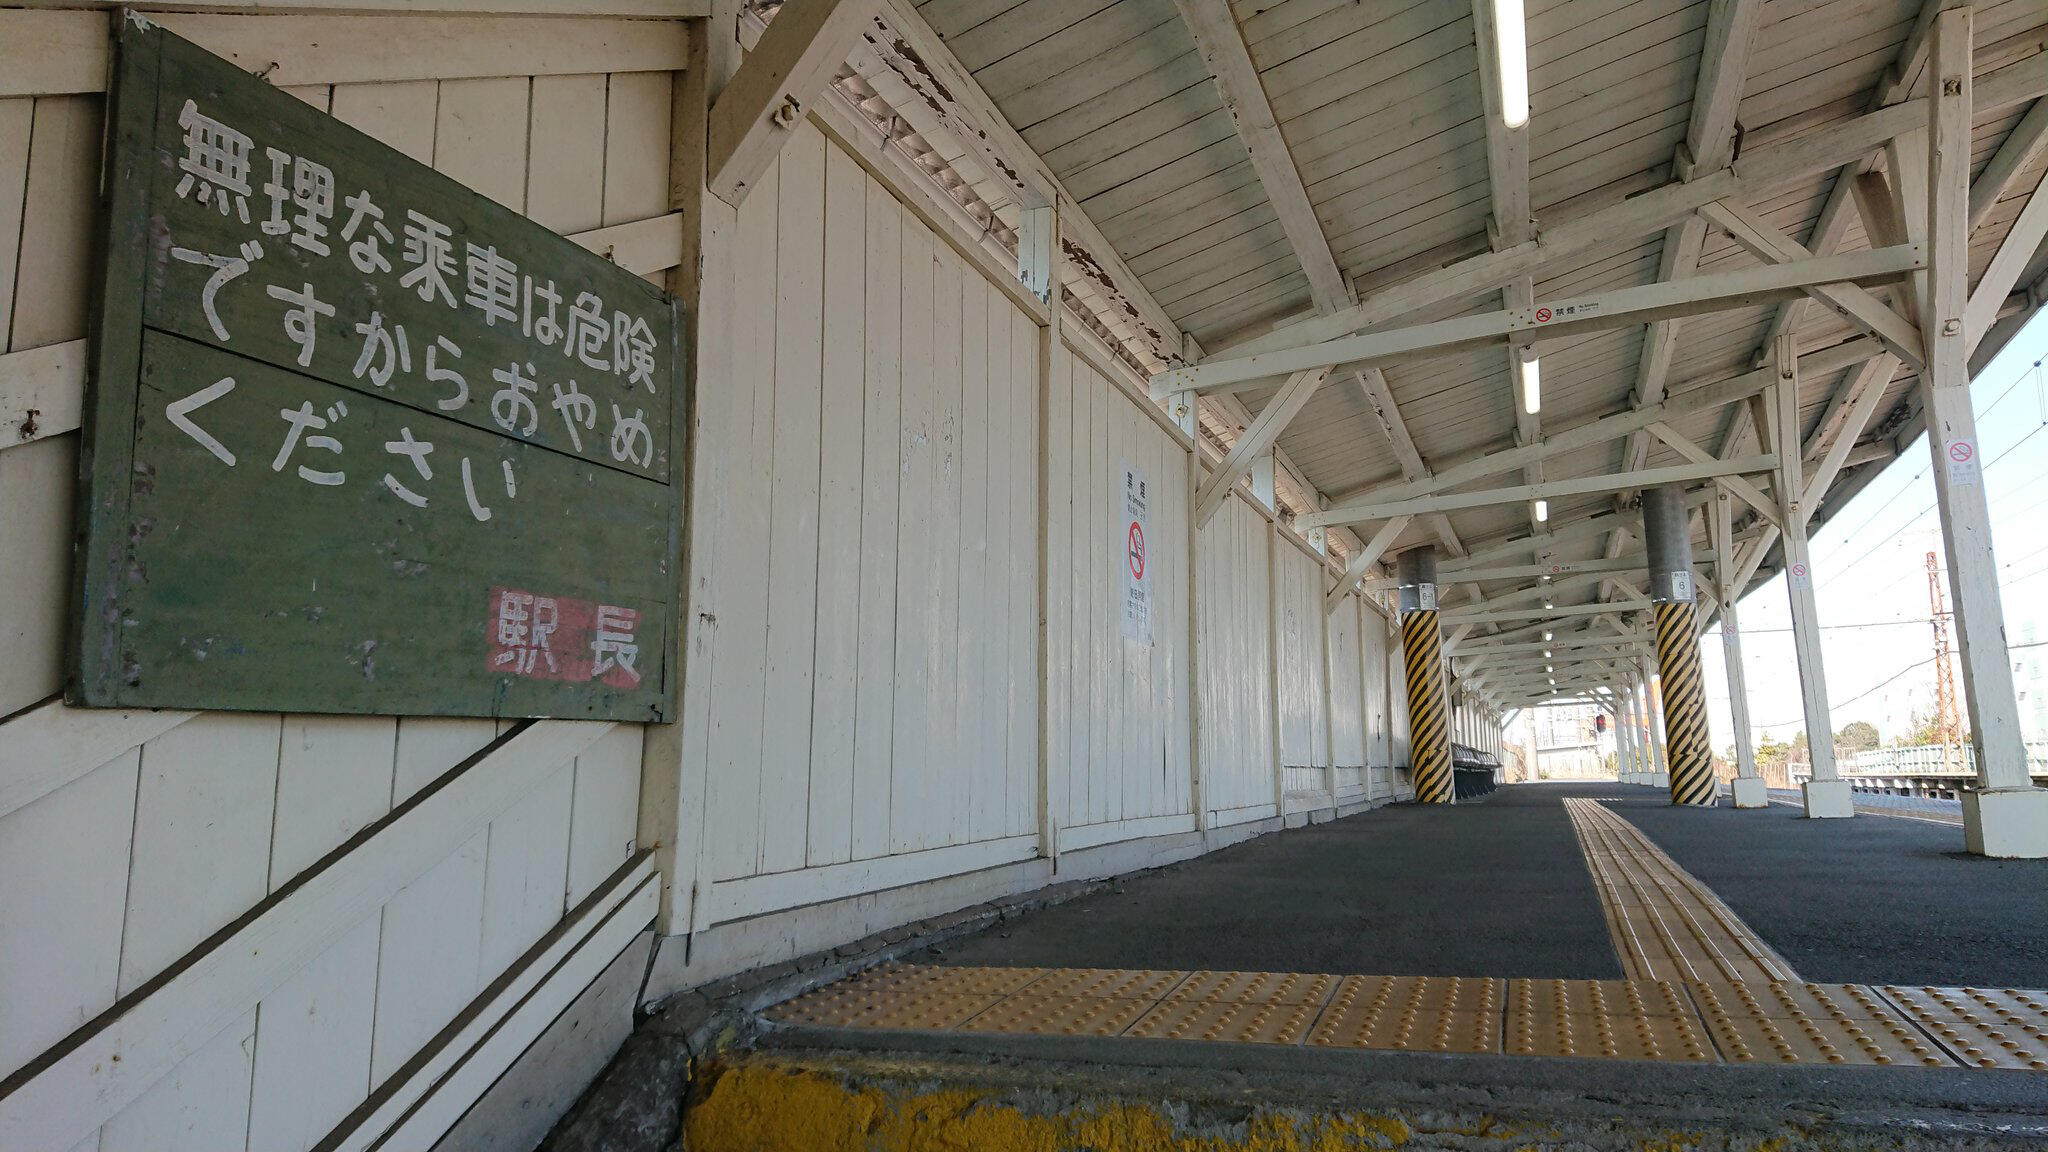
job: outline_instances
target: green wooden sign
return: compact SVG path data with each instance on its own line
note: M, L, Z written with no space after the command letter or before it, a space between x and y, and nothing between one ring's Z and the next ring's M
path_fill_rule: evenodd
M106 235L83 455L77 620L68 698L77 705L662 720L673 715L684 388L679 305L645 281L159 28L126 13L119 21L106 179Z

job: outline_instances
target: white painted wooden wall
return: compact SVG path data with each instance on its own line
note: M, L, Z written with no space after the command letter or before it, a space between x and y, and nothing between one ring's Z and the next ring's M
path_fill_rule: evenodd
M697 451L720 481L691 494L707 628L689 656L707 721L681 734L678 779L703 781L679 835L678 884L697 930L1099 844L1275 817L1291 791L1298 810L1393 796L1407 752L1399 660L1381 611L1353 595L1324 615L1332 570L1240 492L1198 533L1189 526L1190 442L1169 431L1112 364L1075 344L1043 365L1045 329L853 154L807 123L738 213L732 369L701 381ZM73 1045L0 1100L0 1148L300 1151L319 1143L425 1148L654 912L652 865L635 848L644 734L634 726L542 722L507 732L492 721L78 712L57 703L105 55L104 13L0 11L0 45L51 44L29 67L0 68L0 390L47 404L35 438L0 442L0 906L0 1079L67 1041ZM606 19L179 15L167 25L271 75L301 98L650 277L681 259L681 219L669 211L670 109L685 42L677 22ZM1125 641L1117 623L1116 468L1128 459L1152 480L1153 644Z
M1277 742L1275 738L1274 668L1271 642L1273 549L1278 546L1266 514L1243 498L1228 499L1197 537L1197 674L1200 687L1200 749L1204 803L1211 826L1276 816Z
M1370 627L1379 627L1382 619L1369 609L1363 609L1359 598L1347 597L1328 616L1328 657L1331 727L1331 785L1340 801L1361 797L1365 792L1366 736L1372 701L1366 697L1364 657L1360 644L1361 612L1366 614Z
M1048 775L1062 850L1195 828L1191 791L1188 655L1188 450L1078 355L1057 357L1048 397L1047 602L1049 722ZM1147 552L1153 601L1152 640L1149 646L1123 637L1120 566L1126 561L1120 476L1126 462L1145 478L1149 495Z
M507 1017L491 987L590 897L619 887L614 875L632 859L642 758L637 726L534 725L410 810L402 807L502 735L493 720L72 711L56 702L69 591L70 522L81 369L47 372L40 357L84 339L94 238L108 14L0 12L0 42L44 47L39 67L0 78L0 389L42 389L41 432L25 443L11 425L0 440L0 802L0 1079L76 1032L87 1055L110 1043L133 1074L58 1062L0 1102L0 1147L295 1152L311 1147L376 1091L400 1091L402 1067L473 1003L499 1029L498 1048L546 1023ZM293 94L564 234L611 228L621 262L650 275L675 262L667 184L672 74L684 61L680 23L371 17L185 16L164 22L215 50L270 62ZM489 1059L453 1076L389 1146L426 1147L489 1082ZM652 890L629 905L622 926L576 945L609 960L652 917ZM596 973L563 952L567 985L528 1002L557 1008ZM208 938L267 901L269 912L225 941ZM366 833L379 837L358 852L329 854ZM149 983L180 963L190 964L170 983ZM118 1004L113 1023L88 1024Z
M1289 796L1325 796L1328 790L1328 726L1329 716L1328 667L1325 654L1323 596L1328 583L1321 558L1281 536L1275 536L1274 617L1281 757Z
M706 657L711 719L701 745L708 785L704 870L712 886L696 912L698 926L1027 858L1038 852L1037 499L1039 327L835 143L807 123L746 198L738 218L737 323L731 398L699 436L725 455L726 493L698 513L716 518L715 641Z

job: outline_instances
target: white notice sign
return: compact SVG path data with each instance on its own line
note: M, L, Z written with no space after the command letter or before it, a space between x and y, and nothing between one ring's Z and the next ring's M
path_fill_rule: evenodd
M1974 485L1980 482L1980 470L1975 445L1965 440L1950 442L1946 451L1948 482L1952 485Z
M1121 625L1123 637L1148 645L1152 643L1149 551L1147 534L1149 529L1149 486L1147 480L1127 462L1121 464L1121 488L1114 496L1114 522L1118 527L1116 554L1119 559L1121 595Z

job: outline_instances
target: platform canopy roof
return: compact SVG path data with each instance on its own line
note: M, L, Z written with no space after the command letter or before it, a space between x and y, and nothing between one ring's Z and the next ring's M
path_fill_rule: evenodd
M1927 96L1937 0L927 0L889 0L840 79L840 93L911 148L1004 243L1014 246L1032 209L1061 208L1059 276L1068 305L1159 401L1193 387L1212 460L1275 444L1282 460L1281 503L1297 528L1328 527L1334 550L1354 562L1430 542L1444 550L1447 625L1469 624L1453 653L1529 641L1545 631L1619 640L1616 611L1642 600L1637 487L1676 480L1697 490L1696 548L1713 550L1716 495L1730 493L1729 575L1737 595L1776 569L1780 492L1758 424L1775 349L1796 348L1803 506L1823 520L1923 431L1916 375L1920 346L1911 268L1924 266ZM1970 326L1980 367L2043 302L2048 225L2048 7L2039 0L1988 0L1973 6ZM1633 654L1587 645L1593 678ZM1567 614L1547 622L1527 614L1548 602Z

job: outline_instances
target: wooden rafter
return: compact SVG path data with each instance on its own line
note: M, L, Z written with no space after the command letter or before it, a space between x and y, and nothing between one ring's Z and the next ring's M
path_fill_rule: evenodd
M841 67L881 0L805 0L784 5L713 106L709 114L707 188L735 208L803 122L808 111Z

